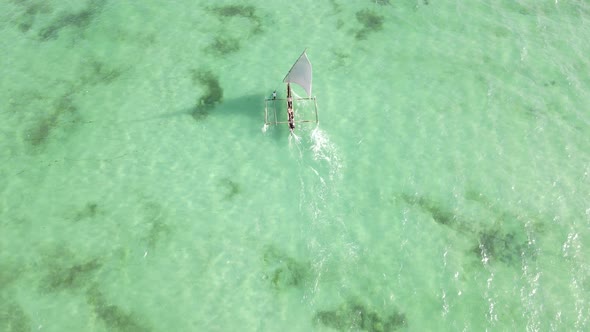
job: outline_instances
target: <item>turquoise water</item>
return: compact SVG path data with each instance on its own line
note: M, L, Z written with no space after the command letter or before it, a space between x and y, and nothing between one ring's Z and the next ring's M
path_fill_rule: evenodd
M590 119L587 106L590 102L590 3L583 1L448 1L428 0L255 2L155 1L47 1L1 0L0 5L0 331L397 331L582 331L590 329ZM283 77L305 47L314 69L313 94L317 97L320 125L299 125L294 138L285 127L263 128L264 100L275 88L284 96ZM312 110L309 102L295 105L299 115Z

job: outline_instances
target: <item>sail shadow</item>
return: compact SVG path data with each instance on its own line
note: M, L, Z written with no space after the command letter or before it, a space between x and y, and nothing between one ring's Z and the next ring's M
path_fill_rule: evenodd
M190 120L199 122L204 121L208 121L218 117L229 118L236 118L236 121L241 121L264 122L264 95L260 94L250 94L234 98L228 99L218 102L209 104L202 102L198 102L194 105L185 107L162 113L136 120L136 122L154 121L171 119L181 117L185 117Z

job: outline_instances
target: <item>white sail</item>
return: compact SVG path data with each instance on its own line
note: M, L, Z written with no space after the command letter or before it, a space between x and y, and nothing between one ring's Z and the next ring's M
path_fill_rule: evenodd
M306 92L308 97L311 97L312 83L312 68L311 64L304 51L292 67L282 82L287 83L295 83L301 86Z

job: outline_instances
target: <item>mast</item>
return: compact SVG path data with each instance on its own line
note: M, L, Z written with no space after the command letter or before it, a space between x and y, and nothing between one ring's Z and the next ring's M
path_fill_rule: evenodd
M293 99L291 87L290 83L294 83L302 87L305 91L308 98L312 97L311 93L312 85L312 69L311 64L304 50L288 72L283 81L285 83L287 83L287 102L288 122L291 132L295 129L295 125L293 103Z

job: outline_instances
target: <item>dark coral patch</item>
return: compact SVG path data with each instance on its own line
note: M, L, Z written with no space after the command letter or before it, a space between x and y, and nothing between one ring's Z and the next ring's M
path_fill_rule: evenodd
M289 256L274 246L268 246L265 250L263 256L263 260L268 269L265 276L271 283L274 289L283 290L293 287L302 287L312 274L312 266L308 263L299 261Z
M358 301L353 300L349 300L335 309L316 312L313 319L314 323L342 331L357 330L373 332L382 331L394 331L407 326L407 320L405 314L397 311L384 315L370 307L365 305Z
M230 37L217 36L209 46L207 49L209 52L218 55L226 55L237 52L240 48L240 44L239 39Z
M223 90L220 85L218 77L208 70L192 70L192 77L193 83L203 88L204 92L198 100L196 104L190 112L194 119L198 121L206 118L214 107L223 100Z
M6 298L0 298L0 331L15 332L20 332L31 331L31 321L20 305L13 301Z
M39 31L38 36L40 40L45 41L57 38L61 30L68 27L79 29L85 29L96 17L101 11L105 1L103 0L91 0L84 10L72 13L62 13L47 26Z
M524 259L535 259L537 254L536 250L533 243L529 241L529 237L526 232L522 227L524 220L523 214L510 211L501 207L498 202L476 191L468 190L465 196L470 201L476 202L491 212L494 217L496 227L477 232L477 245L473 247L472 252L476 254L481 261L498 261L508 264L517 265ZM542 229L543 224L538 217L526 217L527 220L532 221L531 226L536 229ZM511 231L502 230L502 227L512 227Z
M73 116L78 110L77 106L74 104L70 95L67 94L60 97L55 103L53 108L47 116L43 117L30 129L26 132L26 139L32 146L39 146L46 142L54 128L58 126L65 116Z
M80 263L67 264L63 265L59 263L49 265L47 274L42 280L41 289L47 292L56 292L66 290L70 290L81 289L89 282L93 280L95 274L102 266L102 262L98 259L91 259Z
M230 200L232 199L241 192L241 189L238 183L235 182L231 179L226 177L220 180L220 185L223 191L225 191L224 200Z
M361 40L366 39L368 34L382 30L383 26L384 17L370 10L365 9L357 12L356 15L357 21L362 24L362 28L356 32L355 37L357 40Z
M19 30L24 33L30 30L34 24L39 14L46 14L51 12L52 10L48 3L44 1L18 1L17 4L23 7L24 11L23 11L22 15L18 16L15 21Z
M88 202L84 207L74 212L73 216L73 220L76 221L80 221L86 219L91 219L97 216L100 212L99 205L95 202Z
M478 245L473 248L472 252L477 255L481 261L497 261L511 265L518 264L525 258L529 258L534 259L537 255L529 245L526 239L519 237L517 233L513 232L503 232L497 229L482 230L478 235Z
M157 202L146 200L142 205L142 212L144 221L143 224L143 235L141 239L148 249L153 250L165 240L169 237L173 230L167 221L164 208Z
M155 219L149 223L149 228L147 234L144 239L146 244L149 249L155 249L158 243L159 243L166 237L171 233L171 228L163 221L159 219Z
M105 326L110 331L150 331L151 329L147 327L143 320L116 305L111 304L99 290L96 285L89 288L86 294L86 301L91 307L96 316Z
M58 117L53 113L48 116L41 118L39 122L31 129L27 133L26 138L29 143L34 146L38 146L45 142L49 136L51 131L55 126L57 122Z
M42 263L40 271L45 272L41 278L39 284L39 289L44 293L52 293L70 290L77 290L85 288L87 284L95 279L97 272L103 267L103 260L96 257L80 259L77 255L68 248L58 245L42 250Z
M218 6L210 8L210 11L222 19L226 19L230 18L239 17L247 19L251 22L252 26L251 32L256 33L260 33L262 30L262 25L261 20L257 13L256 7L249 5L227 5L223 6Z
M21 277L25 270L25 267L21 265L15 263L0 261L0 295L3 291L3 290L9 287Z
M215 13L220 16L227 17L234 17L239 16L249 18L255 17L256 15L255 11L255 7L250 5L228 5L224 6L220 6L210 9Z
M434 201L422 196L412 196L404 194L403 193L402 197L408 204L415 205L419 207L430 214L435 222L442 225L449 226L453 224L457 220L457 216L451 211L445 209Z
M123 73L125 71L119 68L113 67L101 61L92 60L87 63L86 69L86 73L82 77L82 85L92 85L103 84L107 85L118 79Z

